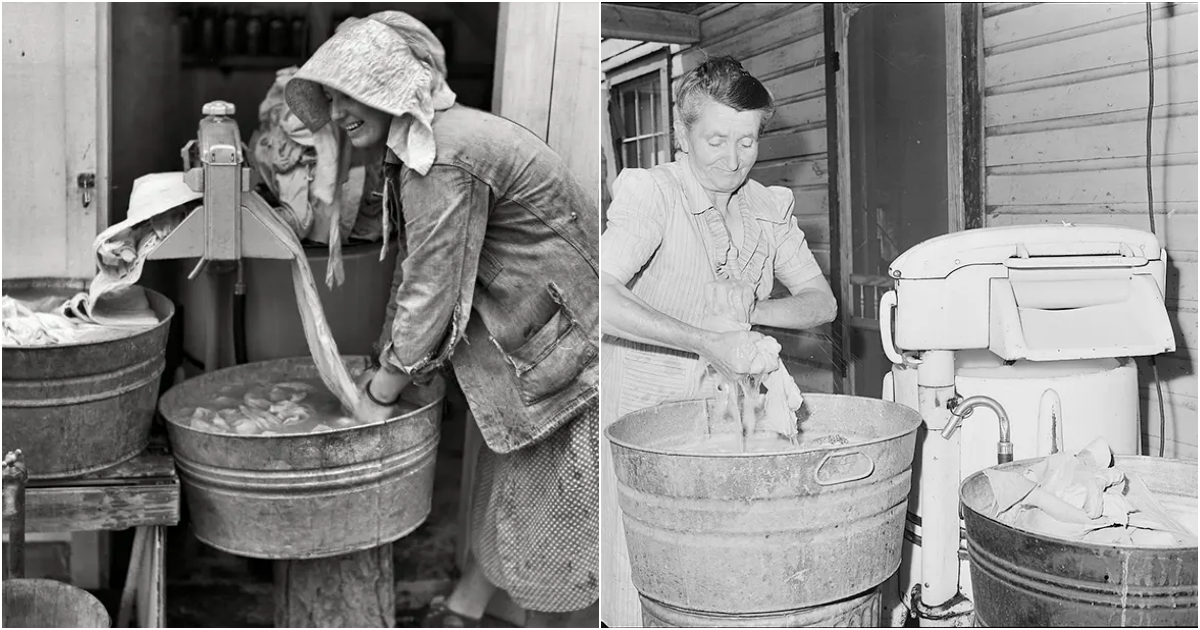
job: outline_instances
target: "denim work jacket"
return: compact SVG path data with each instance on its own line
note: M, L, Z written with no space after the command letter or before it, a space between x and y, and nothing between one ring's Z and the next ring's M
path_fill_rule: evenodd
M517 123L458 104L436 115L433 126L437 157L425 177L403 165L389 152L384 165L393 195L390 206L400 208L400 239L408 250L398 264L379 359L417 379L450 363L489 448L501 454L514 451L543 439L598 399L598 210L561 158L542 141Z

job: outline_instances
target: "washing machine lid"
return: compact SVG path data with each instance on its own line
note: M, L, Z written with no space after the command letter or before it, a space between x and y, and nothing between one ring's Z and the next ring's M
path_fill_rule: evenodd
M944 279L957 270L970 265L995 265L1018 269L1067 268L1144 267L1151 261L1161 260L1163 252L1157 237L1151 233L1124 226L1053 224L982 228L951 233L928 240L909 249L894 260L889 269L889 274L896 279Z

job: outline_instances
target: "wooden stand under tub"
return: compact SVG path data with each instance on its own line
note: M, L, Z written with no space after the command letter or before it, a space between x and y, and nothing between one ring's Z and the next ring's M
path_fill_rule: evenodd
M136 585L135 590L125 589L121 609L113 620L116 628L136 608L136 626L144 628L165 628L165 542L167 528L178 523L180 516L180 485L165 436L153 436L148 448L130 461L103 471L74 478L47 480L28 480L25 492L25 532L30 533L52 533L136 529L129 575ZM9 529L5 519L5 533Z

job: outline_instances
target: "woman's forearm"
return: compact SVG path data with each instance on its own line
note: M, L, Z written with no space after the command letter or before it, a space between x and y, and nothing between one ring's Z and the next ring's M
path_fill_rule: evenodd
M602 333L637 342L656 345L703 355L712 333L684 323L653 308L632 293L627 287L611 276L601 272L602 315L601 320Z
M411 377L401 372L387 369L380 369L375 374L371 382L367 386L372 395L382 401L395 401L411 382Z
M825 291L806 289L792 296L758 302L752 311L750 319L751 324L788 329L807 329L816 327L832 321L836 316L836 304Z

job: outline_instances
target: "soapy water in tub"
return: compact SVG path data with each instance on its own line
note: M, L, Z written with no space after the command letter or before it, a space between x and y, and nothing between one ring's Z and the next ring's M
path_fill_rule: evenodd
M180 424L203 432L243 435L271 435L311 433L336 430L364 425L343 409L339 401L317 377L270 384L253 383L227 385L220 389L216 398L205 400L186 400L184 410L186 417ZM399 415L417 410L417 405L400 402Z
M753 374L730 378L713 370L710 374L715 380L715 404L707 428L703 433L674 437L657 444L659 448L684 453L707 454L758 453L792 452L808 449L851 444L852 440L841 434L800 429L795 413L779 403L784 391L768 391L762 386L764 375Z
M736 433L726 433L707 435L678 436L655 443L654 447L683 454L715 455L720 454L753 453L771 453L792 452L815 448L848 445L853 441L842 434L805 431L792 438L785 437L776 433L764 432L746 436Z

